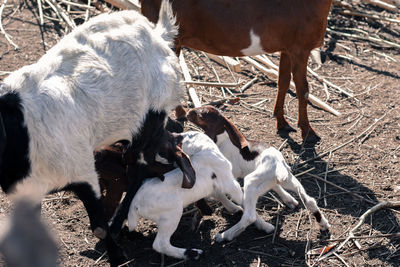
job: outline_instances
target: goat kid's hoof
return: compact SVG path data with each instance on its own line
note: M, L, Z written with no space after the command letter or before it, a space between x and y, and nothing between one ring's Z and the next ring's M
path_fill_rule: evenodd
M97 238L101 239L105 239L107 235L107 233L105 229L100 227L97 227L93 232L93 233Z
M191 259L194 260L198 260L200 256L203 252L202 250L198 249L186 249L185 254L184 252L185 257L185 260Z
M300 204L296 201L291 202L285 203L289 209L293 210Z

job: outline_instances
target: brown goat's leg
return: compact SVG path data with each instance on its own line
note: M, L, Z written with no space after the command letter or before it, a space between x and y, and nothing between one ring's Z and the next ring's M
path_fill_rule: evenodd
M276 117L277 123L277 127L278 131L284 131L288 132L297 131L293 128L292 128L284 117L284 109L283 109L285 97L288 90L291 78L291 61L289 55L283 52L281 52L279 68L278 88L278 92L275 100L274 109L274 117Z
M106 220L109 221L113 215L121 200L124 191L127 187L127 186L116 182L109 185L106 188L106 193L104 197L105 211Z
M298 109L298 125L302 132L302 136L303 140L311 141L312 142L317 141L320 139L316 133L312 128L309 123L307 112L307 104L309 91L307 79L307 63L310 51L297 53L291 55L292 65L292 72L294 81L296 88L296 92L299 104Z

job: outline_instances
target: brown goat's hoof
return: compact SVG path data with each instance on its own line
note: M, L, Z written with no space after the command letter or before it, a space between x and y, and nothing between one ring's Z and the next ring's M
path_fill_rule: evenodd
M278 134L281 133L297 132L297 130L292 127L288 124L287 124L282 127L278 128Z
M97 227L93 232L96 237L100 239L105 239L107 234L107 232L105 231L106 230L100 227Z

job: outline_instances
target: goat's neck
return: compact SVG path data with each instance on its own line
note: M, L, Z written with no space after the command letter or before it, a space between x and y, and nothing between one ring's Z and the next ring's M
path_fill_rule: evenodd
M252 160L246 160L240 152L240 149L233 144L230 139L226 131L216 137L216 143L222 153L232 164L232 171L235 178L243 177L254 170L256 162L256 158ZM252 142L249 142L249 148L252 152Z

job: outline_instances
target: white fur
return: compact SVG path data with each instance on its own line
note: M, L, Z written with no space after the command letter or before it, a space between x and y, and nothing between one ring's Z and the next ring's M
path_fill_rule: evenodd
M250 56L264 54L265 52L262 48L260 36L259 36L256 34L255 34L253 29L251 29L250 32L250 42L251 40L250 46L246 48L241 50L241 53L246 56Z
M4 81L9 86L20 94L25 119L30 139L29 154L31 169L30 175L17 184L14 190L14 197L26 196L38 201L49 191L74 182L88 182L99 198L98 176L95 171L93 153L95 149L122 139L131 139L132 135L138 131L147 112L151 109L158 111L164 110L168 112L179 104L184 92L181 85L181 74L177 57L170 48L172 40L176 33L176 28L164 19L156 26L134 10L98 15L66 36L36 63L22 68L9 75ZM170 17L171 13L164 16Z
M170 237L175 231L182 215L183 208L203 198L211 196L222 202L231 213L242 209L225 198L228 194L238 204L242 203L243 194L239 185L232 175L232 168L231 164L222 154L216 145L209 137L202 133L198 132L188 132L181 134L184 138L182 142L182 150L189 155L196 174L196 182L193 188L184 190L181 186L182 182L182 173L180 169L175 169L165 174L165 178L163 182L158 178L148 179L141 187L135 196L131 203L128 219L128 226L131 231L135 229L140 216L151 220L157 223L158 229L157 235L153 244L153 248L160 253L177 258L181 258L186 259L185 249L175 247L170 244ZM203 252L200 250L195 250L199 255ZM216 178L212 178L215 173Z
M258 228L267 232L273 232L274 226L260 219L256 212L257 198L272 189L277 192L282 199L289 207L293 208L299 204L291 195L286 192L283 188L298 193L304 204L312 213L319 212L321 215L321 221L319 225L322 230L327 230L330 226L328 222L312 197L308 196L301 184L291 172L282 155L277 149L271 147L264 150L253 161L247 161L242 157L238 148L230 140L226 132L217 136L217 144L221 151L231 162L233 167L234 175L239 178L239 174L244 176L244 189L243 208L244 212L240 221L235 225L223 233L216 235L215 240L219 242L226 240L231 240L245 230L247 226L254 222Z

